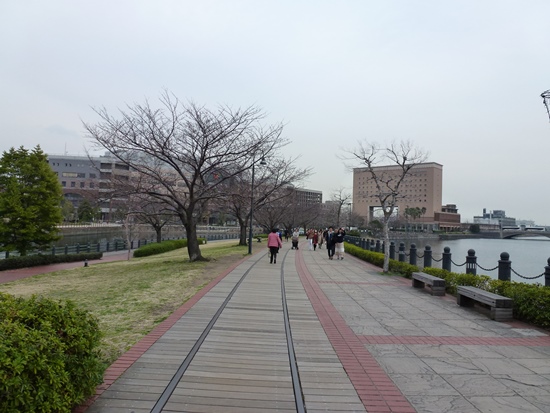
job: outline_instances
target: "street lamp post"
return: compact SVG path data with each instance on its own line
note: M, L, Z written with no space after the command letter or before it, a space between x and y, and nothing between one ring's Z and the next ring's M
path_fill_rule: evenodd
M255 165L256 161L253 159L252 167L251 188L251 203L250 214L249 235L248 250L248 254L252 254L252 250L253 224L253 220L254 198L254 187L255 169ZM260 165L266 165L265 157L262 157L260 161Z
M550 89L545 91L541 94L541 98L543 99L543 103L546 109L550 120Z
M347 203L349 208L348 215L348 230L351 231L352 217L351 218L352 212L352 204L353 203L349 202Z

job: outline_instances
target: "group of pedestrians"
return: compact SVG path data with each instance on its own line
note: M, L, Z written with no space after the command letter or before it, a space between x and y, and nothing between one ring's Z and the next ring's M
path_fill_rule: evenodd
M311 229L305 232L308 243L309 250L316 251L318 246L320 250L325 244L328 254L329 260L333 260L335 256L337 260L344 260L344 243L345 231L342 227L335 231L332 226L324 230ZM279 233L275 228L271 232L268 236L268 244L267 246L270 251L270 264L275 264L278 251L282 246L282 233ZM288 242L289 235L291 238L292 245L291 249L299 250L299 239L300 233L298 228L294 228L292 232L285 230L285 237Z
M334 231L333 227L329 227L328 229L323 232L323 238L326 243L328 254L329 259L333 260L335 255L337 259L344 260L344 244L345 230L342 228L340 228L336 231Z

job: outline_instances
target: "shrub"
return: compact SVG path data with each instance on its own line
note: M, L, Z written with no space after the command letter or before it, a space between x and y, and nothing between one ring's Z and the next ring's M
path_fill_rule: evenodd
M144 257L163 253L175 250L181 248L187 247L187 239L181 239L179 240L171 240L163 241L159 243L154 243L143 246L134 251L133 256L136 257ZM206 239L202 238L198 238L199 244L206 244Z
M179 240L173 240L163 241L159 243L154 243L143 246L134 251L133 256L136 257L144 257L163 253L175 250L175 249L184 248L187 246L187 239L183 239Z
M405 262L401 262L396 260L391 260L390 258L389 266L389 270L393 272L401 273L402 274L407 278L412 278L412 273L415 272L419 271L419 268L415 265L410 264Z
M77 309L73 302L60 302L34 296L29 299L16 298L10 295L0 293L0 372L0 411L8 413L35 412L70 412L72 408L94 393L96 386L102 382L104 367L101 363L98 350L101 336L96 319L87 312Z
M383 267L384 259L384 254L382 253L365 250L360 247L354 245L349 243L345 243L345 248L346 252L374 265L379 267ZM390 259L389 268L390 271L397 272L403 274L408 278L411 278L413 272L418 271L418 267L411 264Z
M40 254L36 255L13 257L1 260L0 261L0 271L14 269L31 267L58 263L75 262L102 258L103 253L99 252L95 252L93 253L65 254L57 255L44 255Z

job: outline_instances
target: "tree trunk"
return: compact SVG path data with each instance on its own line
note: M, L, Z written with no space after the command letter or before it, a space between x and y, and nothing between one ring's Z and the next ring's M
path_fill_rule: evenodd
M239 245L247 245L247 229L248 229L245 221L241 219L239 219L240 230Z
M385 273L389 272L389 243L390 245L389 238L389 219L384 219L383 225L384 247L384 255L383 272Z
M196 225L197 224L193 223L185 226L187 235L187 248L190 262L199 261L203 261L206 259L202 255L200 249L197 237Z
M162 240L162 227L157 227L159 226L155 227L154 228L154 229L156 233L156 238L158 243L160 243Z

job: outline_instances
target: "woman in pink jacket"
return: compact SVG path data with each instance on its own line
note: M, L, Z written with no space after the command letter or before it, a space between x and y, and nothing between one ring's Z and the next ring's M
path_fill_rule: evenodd
M277 233L276 229L272 229L271 233L268 236L268 241L267 246L270 251L270 264L275 264L276 262L276 258L279 248L282 248L282 243L278 233Z

